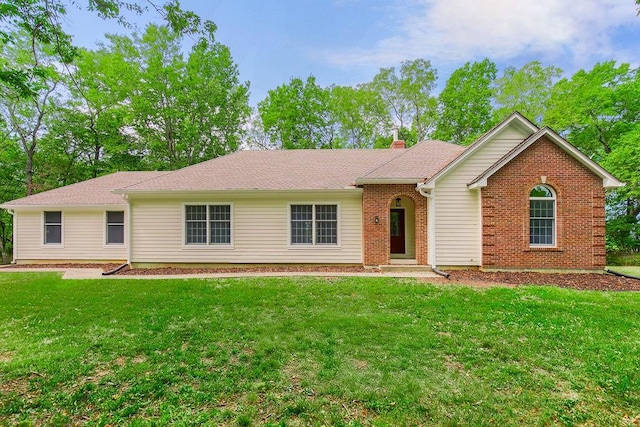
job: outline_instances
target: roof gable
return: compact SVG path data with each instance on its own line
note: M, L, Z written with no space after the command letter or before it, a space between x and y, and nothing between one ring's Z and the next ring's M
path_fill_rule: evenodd
M434 188L437 181L450 172L480 149L487 144L507 128L512 127L524 133L525 135L530 136L540 129L534 124L518 112L514 112L504 120L495 126L479 138L472 144L466 148L463 152L435 174L418 187L426 189Z
M593 173L603 179L603 188L617 188L625 185L599 165L555 132L548 127L544 127L524 140L490 167L468 184L468 189L486 187L488 178L490 177L539 139L545 136L570 155L586 167Z

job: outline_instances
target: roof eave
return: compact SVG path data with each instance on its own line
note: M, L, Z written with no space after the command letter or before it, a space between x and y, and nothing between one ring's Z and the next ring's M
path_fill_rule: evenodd
M616 179L612 180L608 178L604 177L606 178L603 178L603 187L606 189L614 189L623 187L627 184L622 182L621 182Z
M168 196L183 195L187 194L192 195L217 193L250 192L273 193L281 193L285 192L290 193L303 192L307 192L311 191L316 192L348 192L359 191L360 189L354 186L346 186L339 188L308 188L286 189L273 189L251 188L227 189L172 190L127 190L125 191L121 189L113 191L116 194L121 194L126 196L137 195L163 195Z
M526 139L515 149L499 160L466 186L471 189L486 187L488 179L495 173L507 164L531 145L542 137L547 136L553 142L603 180L603 188L608 189L620 188L625 185L598 164L576 148L550 128L544 127L536 132Z
M81 204L77 203L71 204L58 203L54 204L4 204L0 205L0 208L11 210L29 210L52 209L96 209L113 206L127 206L126 200L120 203L91 203Z
M356 185L372 184L417 184L423 181L424 177L418 178L358 178L354 181Z

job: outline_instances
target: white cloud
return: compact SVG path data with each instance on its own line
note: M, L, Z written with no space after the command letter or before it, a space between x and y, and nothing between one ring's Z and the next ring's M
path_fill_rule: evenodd
M339 66L362 65L386 66L397 64L403 60L421 57L440 63L456 63L486 56L497 61L524 56L531 56L545 60L561 60L579 64L595 60L615 58L628 60L633 51L623 52L613 44L612 33L623 27L640 25L640 18L636 16L636 6L632 0L423 0L406 1L394 5L404 12L397 23L389 23L389 36L378 41L374 47L357 50L325 52L324 57L329 63Z

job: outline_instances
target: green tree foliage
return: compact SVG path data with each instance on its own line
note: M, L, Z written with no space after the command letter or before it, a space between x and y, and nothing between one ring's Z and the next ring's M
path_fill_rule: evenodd
M0 133L0 200L5 201L15 199L24 196L24 188L15 184L24 181L24 170L22 166L24 163L24 154L13 140L9 139L5 136L6 132ZM5 209L0 209L0 256L2 263L7 263L10 258L13 236L12 228L13 222L12 216Z
M66 79L69 96L64 104L51 115L49 131L42 142L38 162L43 165L39 178L46 189L95 177L114 170L127 169L139 169L143 167L142 154L134 149L132 135L127 130L130 113L129 98L134 82L134 64L129 63L117 52L107 52L104 48L96 51L81 50L71 74Z
M82 1L68 0L0 0L0 45L12 45L15 41L14 34L18 31L26 32L35 43L47 45L59 64L71 64L78 55L78 49L73 45L71 36L64 31L62 27L69 7L86 8L104 19L115 19L126 27L130 26L121 12L128 11L142 15L148 8L135 1L113 0L86 0ZM147 4L165 19L167 27L178 34L195 34L200 32L202 28L216 28L211 21L203 21L193 12L182 10L178 0L172 0L161 6L147 0ZM27 68L17 68L0 57L0 85L9 86L26 97L35 95L37 88L31 85L33 78L41 74L42 70L38 62Z
M40 142L47 130L47 123L52 112L56 110L59 103L57 88L61 85L62 77L56 68L55 55L45 46L23 31L13 35L14 43L2 45L0 51L3 58L12 64L14 70L27 70L37 66L39 72L29 74L25 83L30 89L30 94L26 97L20 87L9 85L0 86L0 116L6 125L4 130L6 139L14 142L24 154L24 191L26 195L32 194L37 190L34 176L37 166L34 160Z
M640 213L640 81L638 69L632 69L629 64L617 64L614 60L596 64L590 71L580 70L570 78L559 81L553 88L544 122L561 133L571 142L591 158L600 163L620 179L626 182L626 186L615 191L609 198L608 211L610 219L615 220L609 224L608 239L617 236L617 241L610 244L623 249L630 249L628 241L638 242L639 235L638 220ZM611 228L612 224L619 224L617 229Z
M432 94L437 80L437 72L431 65L429 61L422 59L402 62L398 72L394 67L381 69L370 84L371 89L377 92L385 102L392 119L400 128L400 133L410 137L407 141L409 146L427 137L433 128L437 106L437 101ZM403 129L411 129L413 135L408 135Z
M356 87L336 86L331 88L329 107L332 114L338 124L338 136L341 147L356 148L371 148L376 139L388 135L391 125L387 110L384 102L378 93L371 89L370 85L360 85Z
M545 114L549 97L553 87L562 74L562 70L554 66L543 66L539 61L533 61L520 68L508 67L503 71L503 76L496 80L495 85L494 102L495 106L494 117L495 122L502 120L514 111L518 111L533 122L540 124Z
M614 60L596 64L591 71L580 70L569 79L563 79L554 86L550 97L548 110L544 118L544 123L566 134L574 144L598 161L602 161L612 150L623 135L635 128L637 122L639 109L638 98L638 80L637 71L632 69L629 64L617 64Z
M452 73L438 99L439 105L439 111L434 138L461 144L467 144L473 142L477 136L486 131L492 125L492 86L497 74L497 66L487 58L480 62L468 63Z
M336 138L336 125L329 108L330 90L319 86L313 76L309 76L305 81L299 78L292 78L289 82L269 91L266 98L257 105L264 129L276 146L285 149L335 148Z
M227 47L215 41L213 32L202 36L185 59L181 52L182 37L164 27L150 25L142 35L130 38L112 38L114 52L129 52L136 67L134 80L135 84L130 95L133 123L140 150L147 153L146 161L152 169L175 169L225 154L238 148L242 134L242 127L250 112L248 104L248 84L239 83L237 68Z

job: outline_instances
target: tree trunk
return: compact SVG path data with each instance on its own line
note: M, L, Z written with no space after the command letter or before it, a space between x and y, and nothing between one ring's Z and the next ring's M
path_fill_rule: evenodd
M26 195L29 196L33 194L33 169L34 149L29 149L24 153L26 154L25 173Z
M9 261L9 255L7 251L7 244L9 240L6 234L6 225L4 221L0 221L0 247L1 263L6 265Z

